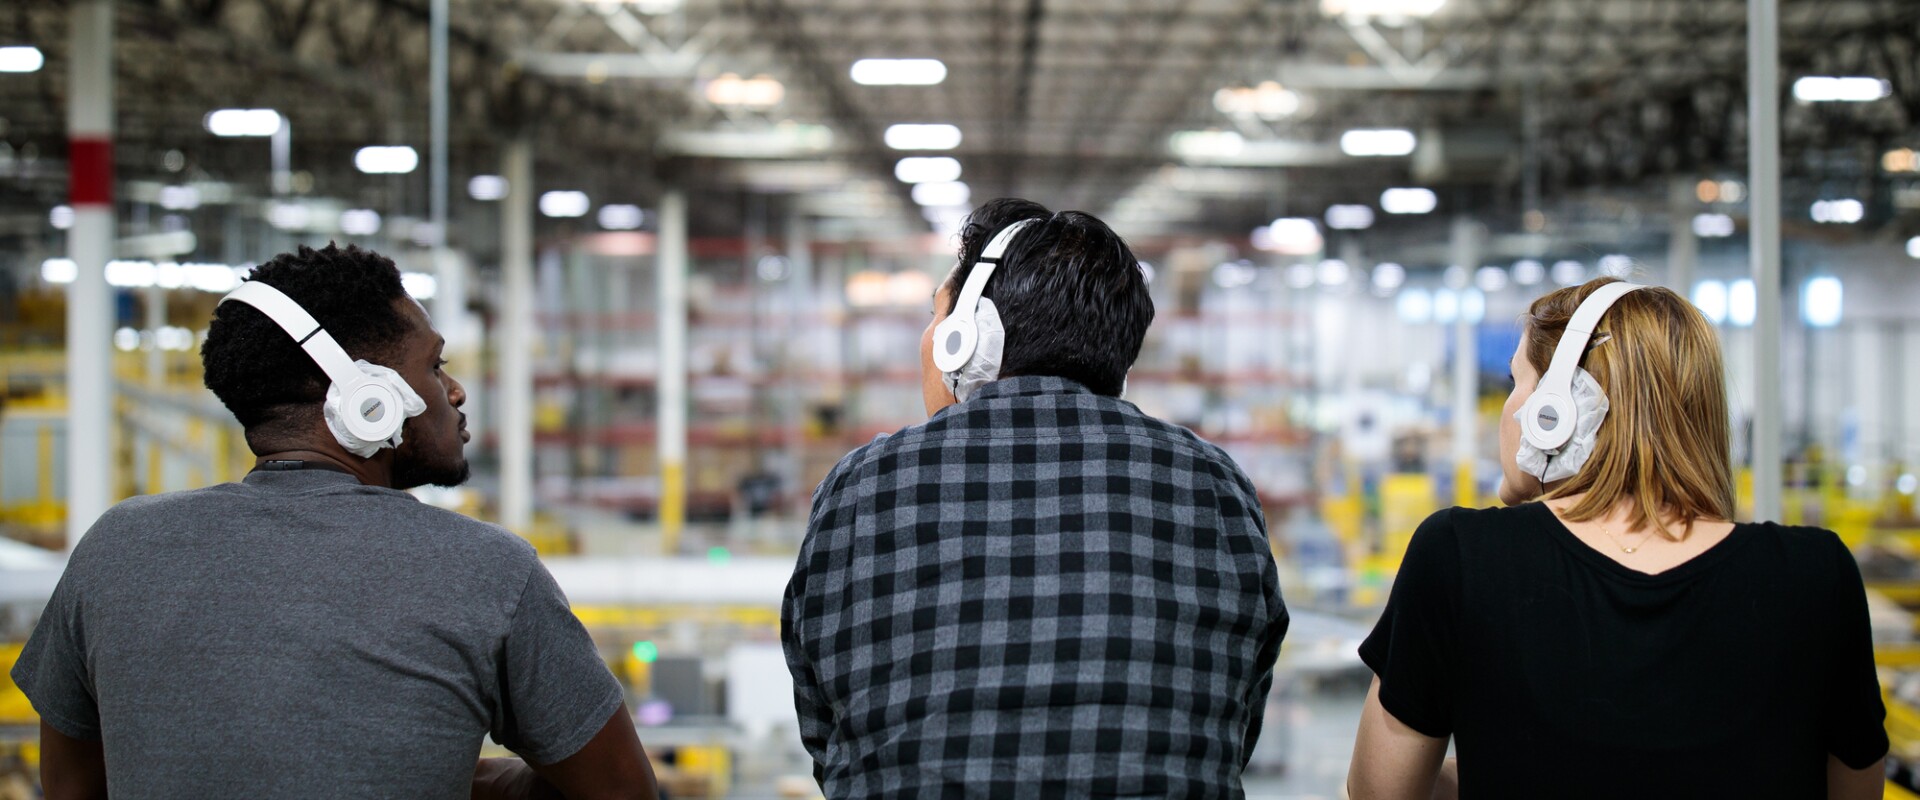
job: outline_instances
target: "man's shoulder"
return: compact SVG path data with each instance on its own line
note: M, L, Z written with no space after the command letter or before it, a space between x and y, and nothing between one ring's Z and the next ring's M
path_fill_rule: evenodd
M1019 426L994 424L1008 410L997 403L954 406L926 421L880 435L844 456L820 484L821 491L833 491L878 470L892 458L916 451L948 447L961 440L1031 440L1057 438L1090 445L1127 439L1178 452L1207 467L1216 477L1252 498L1255 494L1253 483L1224 449L1183 426L1151 416L1123 399L1087 394L1005 398L1018 401L1022 410L1034 410L1039 403L1067 413L1054 415L1055 424L1036 424L1024 418Z
M109 508L92 526L76 550L76 558L121 551L176 534L203 532L218 527L225 518L235 525L259 526L259 510L271 508L277 498L252 494L244 484L226 483L202 488L128 498ZM359 507L345 513L377 517L383 525L406 532L408 539L450 554L464 552L486 560L506 559L503 564L538 560L532 545L503 527L419 501L402 493L369 488L367 495L356 498ZM287 520L287 524L298 525L298 520Z

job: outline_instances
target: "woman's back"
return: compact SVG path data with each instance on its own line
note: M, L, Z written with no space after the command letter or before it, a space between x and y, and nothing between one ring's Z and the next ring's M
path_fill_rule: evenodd
M1685 562L1653 576L1628 568L1575 536L1543 503L1501 509L1441 511L1427 520L1413 539L1385 615L1360 652L1380 678L1380 702L1393 716L1427 736L1455 736L1464 797L1824 797L1829 752L1858 770L1886 753L1882 707L1873 668L1864 593L1856 564L1836 536L1824 530L1747 523Z

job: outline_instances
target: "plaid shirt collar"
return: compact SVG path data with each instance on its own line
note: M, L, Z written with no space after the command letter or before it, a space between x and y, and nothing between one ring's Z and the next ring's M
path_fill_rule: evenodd
M961 408L970 403L1004 397L1051 395L1095 394L1084 385L1070 379L1054 376L1015 376L988 383L976 389L966 402L949 405L936 414L935 419L951 410Z

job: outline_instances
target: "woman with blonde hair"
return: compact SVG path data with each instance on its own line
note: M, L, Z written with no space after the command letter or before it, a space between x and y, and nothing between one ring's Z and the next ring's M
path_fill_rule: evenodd
M1462 797L1647 798L1880 798L1888 747L1861 577L1850 552L1833 533L1814 528L1735 522L1726 381L1715 331L1691 304L1670 290L1602 279L1552 293L1532 303L1512 365L1513 386L1500 429L1503 509L1447 509L1427 518L1413 537L1382 618L1360 651L1375 675L1363 712L1347 787L1352 798L1426 798L1456 788ZM1441 773L1450 738L1459 759Z

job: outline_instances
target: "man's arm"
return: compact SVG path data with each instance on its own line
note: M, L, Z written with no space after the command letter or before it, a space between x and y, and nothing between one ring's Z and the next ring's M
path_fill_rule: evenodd
M103 742L71 738L44 721L40 723L41 745L41 782L46 800L90 800L108 797Z
M483 759L476 765L471 794L473 800L626 800L638 798L652 800L658 796L655 777L624 702L594 737L575 754L550 765L530 765L518 759Z

